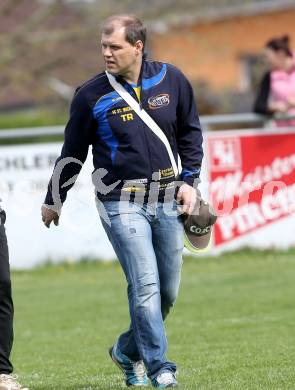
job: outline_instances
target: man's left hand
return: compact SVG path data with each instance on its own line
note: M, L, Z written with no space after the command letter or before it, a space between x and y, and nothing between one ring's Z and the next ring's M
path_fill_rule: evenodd
M181 209L184 214L186 214L190 215L193 213L197 200L197 190L193 187L185 183L180 186L177 196L177 202L181 205Z

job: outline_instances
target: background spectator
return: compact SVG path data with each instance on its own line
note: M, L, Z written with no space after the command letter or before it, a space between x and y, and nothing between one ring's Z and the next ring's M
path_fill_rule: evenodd
M260 87L255 101L254 110L256 113L267 114L275 114L277 113L295 115L295 66L294 55L290 48L289 41L289 37L287 35L277 38L273 38L266 43L265 48L265 57L271 69L266 73L262 79ZM291 125L295 125L295 117L294 119L277 121L277 125L282 126Z

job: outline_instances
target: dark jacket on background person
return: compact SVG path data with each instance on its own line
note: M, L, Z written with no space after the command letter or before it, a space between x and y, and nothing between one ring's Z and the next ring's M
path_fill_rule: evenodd
M271 77L271 73L267 72L263 77L261 81L255 101L253 109L254 112L258 114L269 115L273 114L268 108L268 103L270 92Z

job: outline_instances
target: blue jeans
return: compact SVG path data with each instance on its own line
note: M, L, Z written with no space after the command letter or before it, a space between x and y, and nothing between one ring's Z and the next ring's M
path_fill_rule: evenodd
M141 205L124 201L108 201L103 203L108 219L108 223L101 217L104 228L121 264L128 283L128 295L131 324L128 331L119 336L118 345L120 351L134 361L142 359L147 369L148 375L152 380L162 371L176 371L176 365L166 359L167 342L164 325L164 320L177 297L180 281L182 261L183 239L183 225L180 217L177 212L176 203L160 203L152 205Z

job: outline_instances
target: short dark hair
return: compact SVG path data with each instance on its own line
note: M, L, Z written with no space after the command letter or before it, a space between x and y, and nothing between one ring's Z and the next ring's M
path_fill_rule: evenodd
M146 28L140 19L134 15L123 14L121 15L115 15L108 18L106 20L102 25L101 32L107 35L109 35L113 33L116 25L119 25L125 28L125 37L126 41L133 45L139 40L143 41L142 42L144 47L146 42Z
M265 45L265 47L270 49L276 52L281 51L282 51L288 56L292 57L292 52L289 44L290 40L288 35L283 35L283 36L270 39Z

